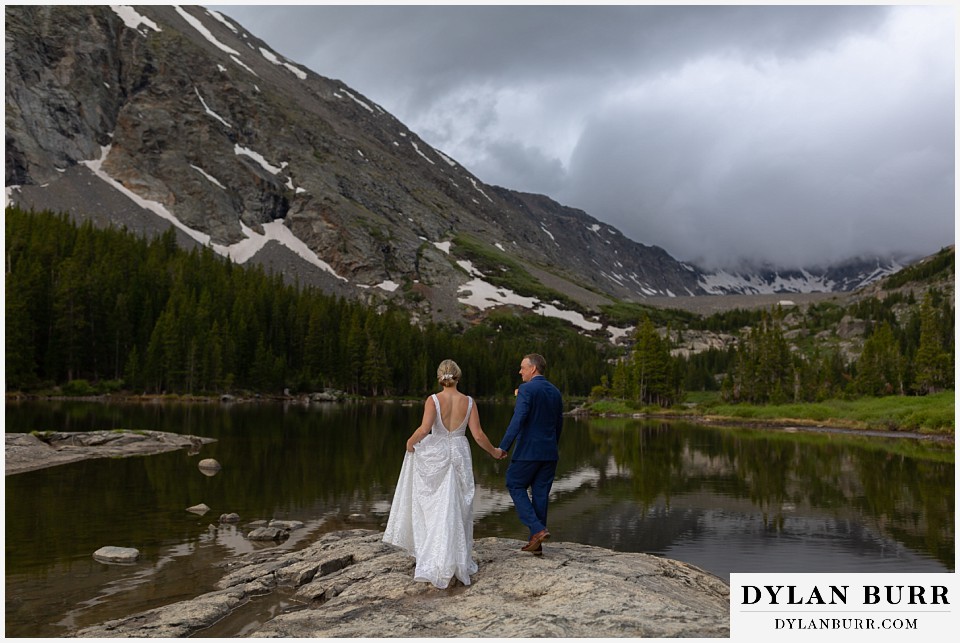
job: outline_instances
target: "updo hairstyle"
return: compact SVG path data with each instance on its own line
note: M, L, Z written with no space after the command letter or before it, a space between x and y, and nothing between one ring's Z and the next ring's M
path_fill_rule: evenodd
M453 360L447 359L442 361L438 367L437 372L438 382L444 387L456 386L461 376L461 369Z

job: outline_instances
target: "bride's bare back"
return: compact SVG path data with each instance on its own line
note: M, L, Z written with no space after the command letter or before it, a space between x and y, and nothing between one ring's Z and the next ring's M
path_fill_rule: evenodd
M468 396L461 393L451 386L436 394L440 408L440 415L441 423L447 431L455 430L462 424L470 408L468 401Z

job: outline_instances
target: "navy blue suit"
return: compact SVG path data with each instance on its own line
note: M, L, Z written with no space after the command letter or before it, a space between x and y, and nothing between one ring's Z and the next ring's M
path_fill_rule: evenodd
M513 417L499 446L506 452L517 442L506 475L506 483L521 522L528 527L531 536L546 528L548 500L559 457L558 444L562 430L563 416L563 405L560 391L540 374L520 385Z

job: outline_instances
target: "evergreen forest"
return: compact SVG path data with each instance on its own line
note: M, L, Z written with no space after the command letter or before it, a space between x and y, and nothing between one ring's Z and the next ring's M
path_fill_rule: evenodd
M502 314L470 327L437 324L413 325L407 312L388 306L373 307L288 283L256 266L238 266L207 248L179 249L173 229L151 240L123 230L94 228L89 222L77 225L65 214L26 212L12 206L6 209L6 334L6 390L62 392L71 396L124 390L147 394L302 393L332 388L352 394L376 396L422 396L436 387L436 365L445 358L455 359L463 370L462 390L476 396L511 396L520 379L517 370L524 353L539 352L547 356L550 378L567 393L586 392L606 372L609 356L595 341L550 318Z
M633 340L629 350L612 346L607 338L584 335L558 319L499 310L476 324L413 323L407 311L388 305L370 306L285 281L257 266L240 266L204 247L185 251L177 245L173 229L152 240L121 229L99 229L88 223L77 225L65 214L26 212L14 207L6 208L6 340L6 390L80 395L121 391L152 394L305 393L331 388L362 396L421 396L435 388L435 367L444 358L454 358L464 371L463 390L477 396L510 397L519 380L516 369L524 353L539 352L548 359L548 376L567 395L620 399L636 406L669 406L680 403L688 391L718 390L726 402L775 403L886 395L919 395L954 388L954 311L951 297L939 285L953 281L954 257L952 247L887 279L883 290L847 306L823 302L797 310L734 310L705 317L621 305L616 315L632 310ZM690 354L675 350L686 334L710 331L737 337L727 346ZM847 318L865 325L856 355L841 350L835 330Z
M778 306L768 310L733 310L660 331L646 316L637 327L632 350L615 364L612 380L604 379L591 392L592 397L618 399L640 406L670 406L682 400L687 391L720 390L722 400L732 403L777 404L892 395L924 395L954 389L955 345L955 312L952 300L939 286L954 283L954 250L947 247L928 260L897 272L884 282L882 290L846 306L826 301L791 313ZM736 334L738 340L724 349L712 349L686 357L675 355L673 349L683 334L706 330ZM855 356L849 357L841 347L837 327L849 322L863 324L862 346Z

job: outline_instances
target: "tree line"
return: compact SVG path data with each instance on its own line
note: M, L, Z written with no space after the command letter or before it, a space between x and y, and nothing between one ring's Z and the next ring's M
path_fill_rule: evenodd
M726 400L758 403L817 400L865 395L920 394L954 387L954 311L949 297L931 286L917 301L912 293L891 292L845 307L826 302L809 306L801 314L805 343L786 340L783 309L735 310L698 318L665 317L666 329L657 329L649 316L642 314L626 356L602 339L583 336L558 319L501 311L474 325L411 322L408 312L391 305L371 306L291 284L257 266L238 266L207 248L179 249L173 229L152 240L123 230L75 224L66 214L28 213L13 207L6 209L6 390L38 391L59 388L70 395L123 390L152 393L215 394L228 392L297 393L332 388L360 395L419 396L435 387L435 367L443 358L454 358L464 370L464 390L478 396L509 396L518 383L517 365L524 354L537 351L548 357L548 375L566 394L616 398L666 407L681 400L687 390L720 390ZM832 333L845 316L865 321L863 348L856 360L847 359L834 342L812 338ZM733 345L686 356L672 354L684 334L698 329L739 334ZM953 268L952 253L942 252L916 274L926 279Z
M724 401L758 403L814 402L832 398L893 395L921 395L954 388L955 320L952 302L938 288L928 287L918 302L913 294L892 293L883 298L869 297L847 308L831 304L812 305L802 315L801 334L815 339L803 343L788 341L784 329L784 310L779 306L766 310L724 312L696 323L693 327L729 331L740 325L737 341L725 349L712 349L687 357L672 353L683 330L658 332L648 317L637 327L632 350L614 366L612 379L603 378L590 394L594 397L612 397L644 405L668 406L681 400L686 390L719 390ZM840 320L847 316L864 322L863 348L855 359L847 359L835 341L816 338L823 330L835 329Z
M331 388L362 395L420 396L436 387L435 368L443 358L454 358L464 371L463 390L479 396L511 395L519 380L516 370L524 353L539 352L547 357L549 378L567 394L583 394L608 371L609 351L555 319L502 313L478 325L413 324L408 313L391 305L369 306L296 284L285 284L279 275L265 273L260 266L238 266L207 248L179 249L173 229L151 240L122 229L98 229L88 222L77 225L65 214L26 212L11 206L6 209L5 334L6 390L37 391L61 387L64 392L78 394L124 390L152 393L211 394L230 392L307 392Z

